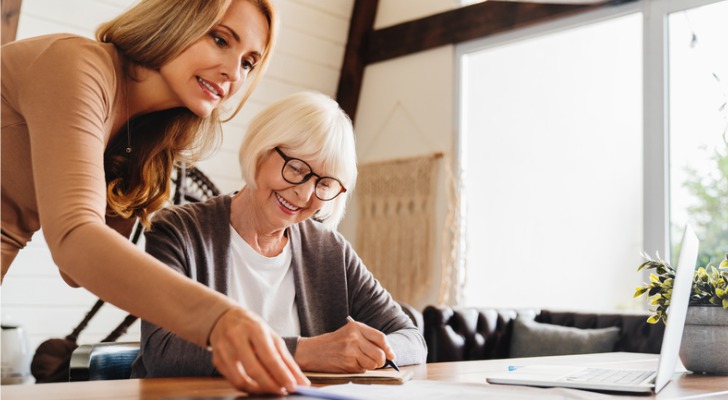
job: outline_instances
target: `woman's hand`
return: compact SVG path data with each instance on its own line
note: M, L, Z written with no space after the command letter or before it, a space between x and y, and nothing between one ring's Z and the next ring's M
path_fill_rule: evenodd
M213 354L213 363L219 372L236 388L252 394L268 393L275 394L283 394L295 391L296 385L310 385L310 381L305 377L289 353L283 340L263 321L257 316L241 308L233 308L224 313L216 323L210 335L210 342Z
M360 373L382 367L388 359L392 360L396 357L388 343L385 334L362 323L351 321L336 331L311 338L301 338L298 343L296 351L295 360L302 369L309 371L346 373Z

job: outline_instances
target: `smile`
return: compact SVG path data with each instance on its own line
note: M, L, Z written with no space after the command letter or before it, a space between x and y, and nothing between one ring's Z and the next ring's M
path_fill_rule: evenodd
M281 196L277 193L275 193L276 198L281 205L287 209L293 212L295 212L301 209L300 207L297 207L287 201Z
M206 89L212 94L217 97L222 97L221 89L207 81L199 77L196 77L197 81Z

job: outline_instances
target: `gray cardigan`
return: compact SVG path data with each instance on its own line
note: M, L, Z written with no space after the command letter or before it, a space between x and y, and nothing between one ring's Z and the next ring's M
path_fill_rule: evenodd
M398 365L425 363L427 350L423 337L409 318L366 268L349 243L337 232L325 228L319 223L310 219L287 228L287 232L291 246L297 308L302 337L311 337L334 331L346 324L346 317L350 315L356 320L382 331L396 354ZM177 271L227 296L229 286L231 262L230 213L231 197L219 196L208 201L160 210L155 217L151 231L145 235L146 251ZM219 375L212 364L210 352L146 321L142 321L141 334L141 350L133 365L132 378L183 376L206 376ZM288 350L295 355L298 337L284 337Z

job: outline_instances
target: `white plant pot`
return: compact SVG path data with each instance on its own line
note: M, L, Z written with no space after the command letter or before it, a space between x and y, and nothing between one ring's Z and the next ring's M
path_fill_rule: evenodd
M723 375L728 375L728 310L718 306L689 306L680 351L680 357L686 369L696 373L701 373Z

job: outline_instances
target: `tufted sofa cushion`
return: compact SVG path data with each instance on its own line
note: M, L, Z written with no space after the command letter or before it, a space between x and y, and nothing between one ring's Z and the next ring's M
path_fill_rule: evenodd
M525 316L531 315L538 322L585 329L616 327L621 329L613 351L652 353L659 353L665 325L659 324L646 324L647 314L613 314L565 312L534 309L511 309L464 307L459 308L427 306L423 312L424 334L428 349L428 362L437 362L508 358L514 321L518 315Z

